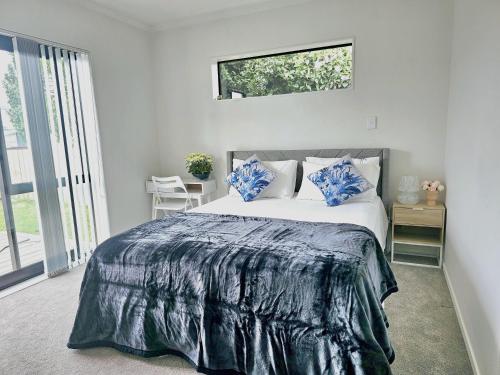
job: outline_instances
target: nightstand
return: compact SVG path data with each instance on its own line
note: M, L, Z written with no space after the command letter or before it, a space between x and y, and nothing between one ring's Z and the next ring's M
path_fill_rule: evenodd
M430 206L423 203L412 205L406 204L394 203L392 209L392 233L391 262L396 263L413 265L437 268L441 268L443 252L446 210L444 204L438 203L434 206Z
M183 177L182 180L190 197L198 202L198 206L200 206L211 201L211 197L216 191L216 183L214 179L206 180L201 180L194 178L187 177ZM187 194L180 192L159 192L163 196L173 198L185 198ZM146 193L154 193L154 188L152 180L146 180Z

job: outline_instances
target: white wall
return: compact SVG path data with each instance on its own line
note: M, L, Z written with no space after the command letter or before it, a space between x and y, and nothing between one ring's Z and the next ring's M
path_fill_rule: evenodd
M500 179L500 168L498 163L500 135L500 2L484 0L456 0L455 11L446 150L446 181L448 186L447 203L448 210L445 267L473 353L481 374L486 375L500 374L500 197L499 193Z
M334 0L325 2L317 2L234 18L188 28L166 31L155 35L154 50L157 114L162 172L168 174L185 173L183 158L187 152L204 151L214 154L217 160L217 183L222 188L225 169L225 151L233 149L273 149L359 147L388 147L392 149L390 175L392 196L395 196L400 176L409 173L428 178L442 178L444 174L444 143L447 109L452 9L452 1L435 1L387 0L371 1ZM210 62L217 57L345 38L355 37L355 86L353 90L310 93L245 99L237 101L213 101ZM378 115L380 129L369 131L364 127L368 115Z
M0 0L0 28L11 30L89 50L91 55L104 164L111 232L116 233L144 221L150 217L150 199L144 192L144 182L147 177L158 170L158 162L156 128L153 118L153 98L152 77L150 68L151 48L151 38L149 34L73 4L69 1L55 0Z

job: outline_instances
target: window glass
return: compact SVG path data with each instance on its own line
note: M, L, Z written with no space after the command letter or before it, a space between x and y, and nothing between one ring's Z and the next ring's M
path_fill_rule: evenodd
M11 39L2 35L0 45L0 65L0 113L2 120L3 129L8 162L10 169L10 176L12 184L23 183L32 183L34 176L31 151L27 142L26 128L24 123L23 110L19 85L19 81L15 58Z
M43 261L43 252L42 239L39 228L36 199L34 193L26 193L13 196L11 198L13 213L13 217L15 225L21 265L23 267L42 261Z
M352 44L339 45L270 55L252 57L218 62L219 99L229 99L249 97L275 95L350 88L352 84Z

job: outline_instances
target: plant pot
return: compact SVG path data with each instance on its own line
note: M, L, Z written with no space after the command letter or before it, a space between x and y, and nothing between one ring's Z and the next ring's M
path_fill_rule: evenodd
M202 180L207 180L210 174L209 172L207 173L193 173L192 175L196 178Z
M426 194L427 205L430 206L436 206L436 205L438 198L439 192L437 191L427 191Z

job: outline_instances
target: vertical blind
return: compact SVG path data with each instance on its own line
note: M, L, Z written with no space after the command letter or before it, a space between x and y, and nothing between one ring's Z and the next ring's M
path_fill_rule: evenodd
M22 38L17 38L16 42L19 58L20 71L22 80L21 91L24 99L25 115L29 130L27 134L31 145L35 178L34 190L36 194L40 213L44 247L45 249L47 273L52 276L67 268L67 259L64 250L64 239L62 235L62 225L59 208L53 162L47 123L46 105L40 71L38 46L36 42Z
M81 259L85 259L96 246L94 212L88 162L83 113L79 84L78 65L81 65L76 52L72 52L58 48L41 45L41 64L44 78L45 96L47 104L51 144L53 152L59 202L63 224L66 249L68 257L69 266Z
M98 243L109 236L109 230L96 114L89 59L88 54L18 38L18 48L25 98L31 143L38 146L32 148L36 182L42 230L44 239L48 274L53 275L82 262L86 261ZM29 107L35 108L30 113ZM32 49L36 48L36 55Z

